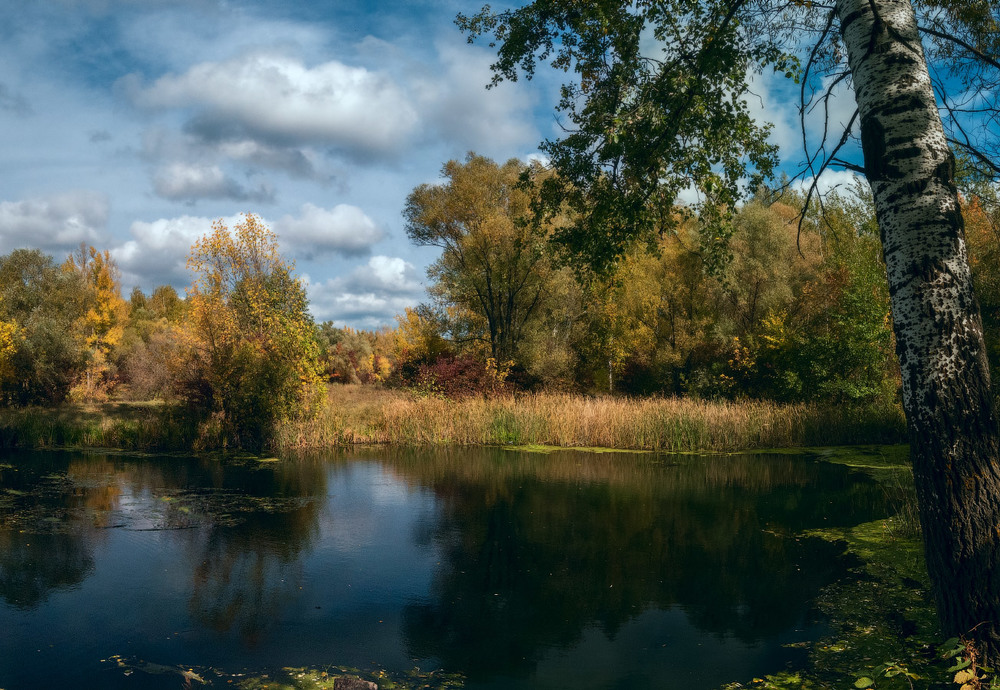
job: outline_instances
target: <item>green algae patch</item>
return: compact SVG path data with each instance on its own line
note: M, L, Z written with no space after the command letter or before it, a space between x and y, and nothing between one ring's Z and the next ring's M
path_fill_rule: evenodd
M924 562L924 554L922 542L918 536L908 537L900 537L893 524L896 516L863 524L850 528L829 528L804 531L803 536L820 538L832 541L843 541L846 545L846 552L860 559L864 564L862 569L872 576L905 578L912 582L919 582L929 589L929 583Z
M464 677L459 674L450 674L439 671L428 672L415 669L404 674L393 674L383 671L377 671L366 673L353 668L333 666L322 669L304 667L300 668L287 667L276 673L241 679L235 686L243 690L333 690L337 679L342 678L358 678L375 683L380 690L452 690L465 687Z
M624 449L600 447L561 446L538 444L528 444L524 445L507 445L501 446L502 450L517 452L548 454L560 451L570 451L601 454L606 453L623 454L653 454L654 451L637 449Z
M829 636L812 645L807 669L794 673L787 672L754 679L749 683L725 685L724 689L784 690L790 688L831 688L870 687L879 690L909 690L915 687L947 687L952 675L947 669L953 661L944 659L938 651L943 638L939 630L919 535L901 536L890 518L850 527L810 530L800 534L806 538L817 538L844 544L845 556L853 560L851 576L825 589L815 603L832 630Z
M887 473L910 472L909 447L905 445L893 445L891 446L862 446L823 448L814 451L816 457L824 461L843 465L868 472L874 475Z

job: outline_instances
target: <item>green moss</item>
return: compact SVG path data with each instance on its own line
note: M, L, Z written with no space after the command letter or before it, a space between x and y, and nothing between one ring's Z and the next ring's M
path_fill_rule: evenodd
M591 447L559 446L536 444L528 444L526 445L505 445L501 447L505 450L519 452L536 453L547 454L560 451L575 451L591 453L611 453L652 454L654 451L646 450L620 449L601 447Z
M392 674L382 671L364 673L352 668L331 666L325 669L303 667L299 668L283 668L282 672L241 679L236 686L242 690L333 690L336 679L343 676L353 676L374 682L382 690L414 690L418 688L432 690L450 690L464 687L464 678L457 674L446 674L439 671L424 672L416 669L402 675Z

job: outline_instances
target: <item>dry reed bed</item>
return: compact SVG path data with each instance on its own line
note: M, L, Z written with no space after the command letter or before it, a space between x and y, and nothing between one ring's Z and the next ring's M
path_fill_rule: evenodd
M596 447L665 451L726 451L808 445L902 442L906 437L902 412L895 406L874 407L824 406L805 404L783 405L761 401L723 402L668 398L636 399L555 394L537 394L495 398L469 398L458 400L418 396L406 392L348 386L333 386L327 407L315 419L285 427L279 434L279 445L288 448L364 444L550 445L568 447Z
M336 385L330 387L328 405L313 419L283 425L275 441L279 449L319 448L360 444L423 445L541 445L663 451L730 451L781 447L904 442L906 428L898 406L853 406L783 405L759 401L718 402L671 398L637 399L551 394L453 400L373 387ZM33 408L0 410L0 447L80 447L157 450L211 449L215 437L168 405L109 404L96 406L72 405L54 409Z

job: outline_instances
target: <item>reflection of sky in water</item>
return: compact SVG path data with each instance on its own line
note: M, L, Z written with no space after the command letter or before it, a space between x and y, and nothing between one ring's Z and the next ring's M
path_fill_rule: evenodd
M753 620L752 603L759 611L785 592L759 592L778 572L729 573L736 566L770 568L759 544L798 560L811 553L776 533L823 524L825 505L843 522L846 496L878 511L869 485L839 468L822 465L822 483L839 494L830 500L808 487L811 462L772 468L765 482L750 460L745 468L730 460L694 473L643 461L637 464L521 458L515 472L484 451L452 451L449 458L403 456L353 462L289 461L268 466L225 466L187 459L75 458L77 484L31 498L31 471L17 472L23 505L39 504L0 523L0 575L5 590L0 605L0 686L8 690L62 685L80 688L178 687L178 678L123 673L99 661L115 654L161 664L219 668L231 672L305 665L340 664L399 671L415 667L468 671L474 688L547 687L646 687L667 673L687 687L709 687L775 670L796 654L780 647L818 634L805 606L773 631ZM575 563L598 578L624 577L622 598L566 564ZM47 453L38 477L66 472L65 456ZM19 576L39 590L27 604L13 606ZM813 573L797 597L813 596L828 573ZM43 514L59 513L58 529L43 535ZM796 563L774 565L797 585ZM704 578L684 579L701 564L716 570ZM750 534L749 546L735 544L735 532ZM512 654L511 678L497 669ZM565 582L538 571L561 569ZM683 518L670 513L675 503L689 511ZM59 573L41 565L50 561L64 564ZM670 554L684 554L691 563L672 562ZM837 570L826 562L807 565L814 569ZM9 471L1 476L5 490L13 486ZM44 546L41 560L30 550Z

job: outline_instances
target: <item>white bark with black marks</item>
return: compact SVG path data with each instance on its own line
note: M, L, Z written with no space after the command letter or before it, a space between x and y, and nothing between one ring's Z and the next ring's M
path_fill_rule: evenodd
M994 661L1000 654L1000 470L997 463L998 440L980 317L974 295L954 174L954 158L948 146L925 61L910 0L837 0L837 9L859 109L866 174L873 191L887 269L914 471L930 574L945 632L952 634L971 634Z

